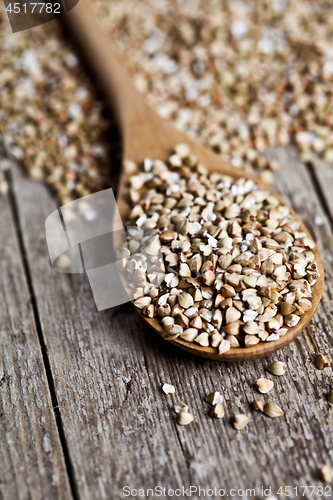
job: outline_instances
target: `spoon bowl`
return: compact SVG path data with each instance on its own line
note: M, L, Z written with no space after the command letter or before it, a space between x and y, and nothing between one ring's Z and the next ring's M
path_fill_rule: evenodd
M262 184L253 176L241 169L237 169L207 148L194 141L174 128L170 122L161 118L145 103L143 98L134 88L120 57L112 51L110 41L95 21L89 5L85 0L81 0L79 4L63 18L76 37L87 60L94 72L114 113L122 138L122 157L139 164L147 157L154 159L166 160L177 143L184 143L190 146L191 153L195 154L208 171L230 176L236 179L240 177L254 180L258 187L267 190L283 204L287 203L272 189ZM324 272L319 252L316 246L311 250L315 255L320 275L312 289L312 307L302 315L299 323L278 340L270 342L261 342L255 346L244 348L240 347L234 348L223 354L219 354L215 348L205 347L176 338L168 341L193 354L222 361L241 361L259 358L275 352L288 344L302 332L313 316L323 294ZM117 203L121 219L125 220L130 208L127 202L128 188L128 175L122 170L118 190ZM162 324L155 318L148 318L135 308L145 322L158 334L162 335ZM312 236L301 220L300 230ZM291 207L289 212L299 219Z

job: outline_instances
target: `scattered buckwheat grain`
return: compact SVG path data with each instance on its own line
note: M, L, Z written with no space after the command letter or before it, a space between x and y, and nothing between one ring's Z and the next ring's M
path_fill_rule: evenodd
M165 394L174 394L175 392L175 387L173 385L166 383L164 385L163 383L162 389Z

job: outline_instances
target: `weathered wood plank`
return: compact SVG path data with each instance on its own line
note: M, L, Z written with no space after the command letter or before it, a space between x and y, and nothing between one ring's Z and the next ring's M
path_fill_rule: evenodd
M329 213L332 224L333 222L333 166L328 164L321 159L317 157L315 157L310 167L314 175L320 191L322 202Z
M8 197L0 196L1 225L0 231L0 372L0 498L4 500L72 499L62 449L60 442L41 351L36 329L33 311L15 230L13 216Z
M259 499L262 486L272 486L272 493L282 485L296 486L320 484L316 478L318 467L332 459L332 410L326 400L332 374L331 368L322 373L313 366L314 353L320 351L332 354L333 344L331 336L332 312L332 256L325 250L333 245L332 232L323 213L307 170L293 155L291 149L276 152L283 161L283 169L277 178L275 187L289 200L311 229L322 253L326 270L326 298L306 332L291 345L275 355L253 362L226 364L192 357L178 350L149 331L129 305L98 313L85 277L58 274L50 268L44 233L44 220L56 207L44 186L25 179L18 170L14 170L14 187L33 285L59 402L59 408L66 436L80 499L123 499L122 486L152 488L157 485L173 488L195 485L205 488L256 488ZM262 396L281 405L285 411L284 417L273 420L250 410L250 403L260 396L254 388L256 380L265 374L276 383L269 396ZM220 421L210 419L204 397L215 388L223 391L226 402L226 417ZM187 401L198 420L185 429L176 425L171 405L180 399ZM244 431L238 433L230 425L230 417L238 412L247 413L252 421ZM286 361L288 371L282 378L273 378L264 368L275 359ZM164 381L175 383L177 395L167 397L159 390ZM313 223L314 214L322 216L323 224L318 226ZM302 498L317 498L308 492Z

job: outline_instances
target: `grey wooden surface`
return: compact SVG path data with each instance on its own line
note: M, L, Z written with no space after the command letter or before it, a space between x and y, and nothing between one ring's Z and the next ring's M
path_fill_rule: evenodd
M9 196L0 198L1 223L0 228L0 361L0 499L8 499L70 499L71 495L66 467L57 427L40 344L37 332L32 303L16 230L16 224Z
M262 498L261 487L272 487L272 494L281 486L323 485L317 478L318 468L325 463L333 464L332 408L325 398L331 386L332 370L318 371L314 365L315 354L322 352L332 358L333 235L329 210L332 181L326 168L309 167L299 162L292 148L268 152L281 160L282 170L276 177L273 187L281 193L308 225L321 251L326 272L325 297L309 327L294 343L274 355L252 362L225 364L193 357L175 348L149 330L129 304L97 313L87 279L82 275L66 275L55 272L50 266L44 231L45 219L57 206L43 184L31 181L13 164L11 170L12 204L5 198L0 199L3 216L1 231L1 344L4 375L1 379L0 452L5 465L1 467L0 498L7 500L35 498L71 498L83 500L124 499L123 487L152 488L158 485L173 489L194 485L202 488L237 489L256 488L256 498ZM285 412L284 416L274 420L251 410L251 402L260 396L253 385L261 375L275 381L274 389L262 399L277 402ZM203 397L214 390L221 390L225 399L226 416L220 421L208 417L209 407ZM185 429L176 424L172 405L179 400L187 402L197 419ZM239 412L249 414L251 421L245 430L238 432L230 425L230 417ZM279 378L269 374L265 368L275 359L287 363L286 375ZM176 395L166 396L160 391L164 381L176 385ZM300 492L295 498L322 498L319 494L308 491L302 496ZM26 273L30 281L31 297L26 283ZM22 240L20 249L14 227ZM327 193L325 202L320 186ZM35 304L35 319L31 303Z

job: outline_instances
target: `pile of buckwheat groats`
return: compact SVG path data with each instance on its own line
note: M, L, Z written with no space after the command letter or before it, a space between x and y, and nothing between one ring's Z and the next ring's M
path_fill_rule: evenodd
M137 88L161 116L172 119L178 128L196 136L231 161L234 166L250 166L261 169L265 181L269 181L278 164L274 162L269 163L261 153L265 148L292 143L296 144L303 160L310 161L313 153L321 155L328 162L333 162L333 3L311 2L307 0L262 0L258 1L226 0L171 0L139 2L135 0L95 0L93 6L100 23L110 35L116 49L129 58L129 68Z
M130 177L130 194L133 205L126 224L131 227L127 243L119 249L121 257L126 261L125 270L136 278L131 285L136 306L145 316L159 318L165 339L181 339L218 349L221 354L233 347L251 347L262 341L274 341L287 333L289 328L297 325L301 317L311 306L312 288L319 276L314 254L311 250L314 246L312 239L299 229L300 221L290 213L289 208L268 192L257 187L253 180L235 179L216 173L208 173L185 144L179 144L167 161L144 159L141 172ZM126 169L133 172L136 166L130 162L125 162ZM148 264L144 252L152 259Z
M0 146L2 142L9 158L17 160L21 163L31 178L45 180L63 205L73 199L110 187L108 153L110 149L107 134L110 128L110 119L104 118L103 113L105 109L78 58L71 48L69 41L65 40L59 24L55 21L22 32L12 33L3 1L0 5ZM5 194L8 188L3 174L0 170L0 193Z

